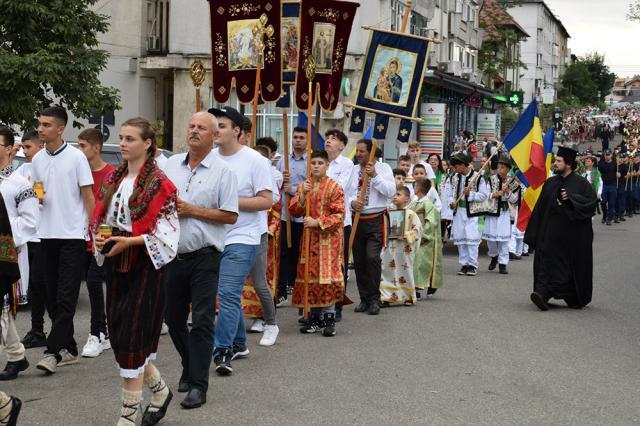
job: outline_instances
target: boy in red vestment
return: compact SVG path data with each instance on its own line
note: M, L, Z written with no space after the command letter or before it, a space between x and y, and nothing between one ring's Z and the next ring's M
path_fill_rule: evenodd
M290 214L299 217L304 216L303 243L305 238L310 238L308 260L302 243L292 301L293 306L303 307L306 293L308 298L308 305L311 309L309 318L300 331L304 333L314 333L322 329L323 335L329 337L335 335L335 304L343 302L344 295L343 254L343 230L345 210L344 193L340 185L326 175L329 165L329 159L326 151L315 151L311 156L311 177L298 187L298 191L290 203ZM305 261L309 262L308 286L305 286ZM305 217L307 196L310 200L310 215Z

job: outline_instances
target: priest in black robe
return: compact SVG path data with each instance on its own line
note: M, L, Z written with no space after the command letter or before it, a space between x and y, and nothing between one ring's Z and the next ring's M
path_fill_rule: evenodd
M596 208L596 194L587 180L575 173L576 163L576 151L562 147L558 150L553 166L554 176L548 179L543 186L540 197L534 209L525 234L524 242L535 250L534 265L534 291L531 295L532 302L540 309L544 311L548 310L548 300L552 298L565 300L570 308L580 309L589 304L592 298L593 255L592 250L593 236L592 221Z

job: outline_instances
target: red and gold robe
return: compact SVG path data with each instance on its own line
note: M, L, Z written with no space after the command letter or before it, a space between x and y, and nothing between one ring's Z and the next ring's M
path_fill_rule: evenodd
M343 233L345 209L344 202L344 193L340 185L326 176L320 180L313 182L311 192L307 194L311 203L310 216L319 221L319 228L304 228L303 236L301 240L300 251L296 281L293 293L292 304L303 308L305 295L304 279L305 275L305 261L304 238L310 237L309 263L308 302L310 308L319 307L326 307L343 302L344 295L343 256ZM289 208L292 216L301 217L305 216L305 203L301 201L301 195L302 185L299 185L297 194L291 201Z
M280 243L282 196L279 202L273 205L268 214L268 242L267 265L267 283L273 297L278 297L275 293L278 289L278 285L280 265ZM250 273L243 288L241 301L243 310L245 316L255 318L261 318L263 314L262 306L253 286L252 277Z

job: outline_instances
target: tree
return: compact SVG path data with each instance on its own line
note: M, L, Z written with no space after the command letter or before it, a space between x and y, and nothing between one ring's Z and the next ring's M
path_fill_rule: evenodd
M627 19L634 21L640 22L640 0L635 0L634 2L629 5L629 10L627 15Z
M598 90L596 85L592 79L592 76L587 65L583 61L579 60L567 68L562 79L562 89L560 94L563 99L574 97L578 99L582 105L593 105L597 103L598 97Z
M101 113L117 109L119 101L117 90L101 85L98 74L107 66L108 53L98 48L98 34L107 32L108 26L108 17L96 13L89 8L98 0L0 0L0 82L0 122L9 125L18 125L24 129L33 126L37 112L54 104L62 105L79 117L86 118L93 113Z
M599 94L599 100L598 105L604 101L606 96L611 93L615 81L616 75L610 71L609 67L605 63L605 56L600 54L597 52L590 52L583 58L581 60L587 67L591 75L592 80L595 84Z

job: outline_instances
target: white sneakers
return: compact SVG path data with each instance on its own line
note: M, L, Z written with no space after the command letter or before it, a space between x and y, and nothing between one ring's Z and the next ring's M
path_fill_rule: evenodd
M254 333L260 333L264 332L265 326L264 320L258 318L253 321L253 322L249 330L249 332Z
M109 339L105 337L104 333L101 332L99 337L93 335L89 335L86 343L81 353L82 357L93 358L98 357L103 351L111 348Z
M264 324L264 333L259 343L260 346L271 346L275 344L277 337L279 333L279 329L277 325L272 325Z

